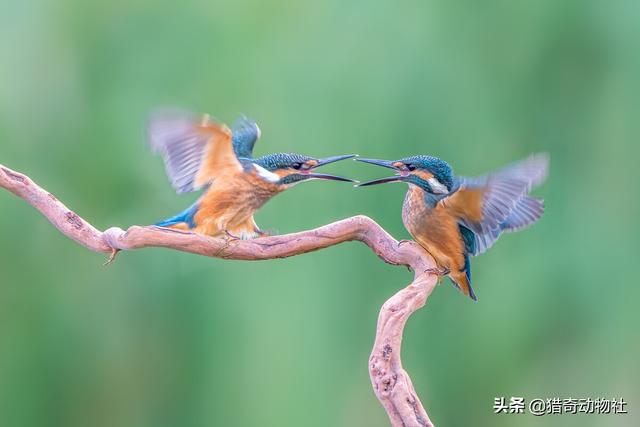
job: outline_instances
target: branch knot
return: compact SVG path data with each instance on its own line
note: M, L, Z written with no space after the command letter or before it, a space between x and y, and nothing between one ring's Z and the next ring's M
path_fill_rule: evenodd
M116 250L123 250L128 248L124 245L121 242L125 237L127 233L122 229L118 227L111 227L103 232L102 235L103 240L111 249Z

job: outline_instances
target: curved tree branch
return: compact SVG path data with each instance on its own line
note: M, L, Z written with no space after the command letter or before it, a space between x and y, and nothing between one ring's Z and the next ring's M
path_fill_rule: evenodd
M10 191L36 208L59 230L68 237L92 251L112 254L112 259L118 251L152 247L163 247L217 258L243 260L262 260L290 257L350 241L360 241L367 245L386 263L407 266L414 271L414 282L394 295L383 305L379 315L375 342L369 361L369 371L375 394L383 405L393 426L433 426L415 391L408 375L401 365L400 351L404 326L409 316L424 305L437 283L437 276L431 273L436 266L433 259L424 249L414 242L398 242L374 221L366 216L359 215L310 230L278 236L263 237L251 240L234 240L214 238L198 234L151 226L145 227L133 226L125 231L114 227L101 232L68 208L53 195L36 184L28 176L12 170L0 164L0 186Z

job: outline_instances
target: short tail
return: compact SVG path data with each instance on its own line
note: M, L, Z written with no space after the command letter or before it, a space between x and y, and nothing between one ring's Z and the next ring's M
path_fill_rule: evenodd
M472 300L477 301L477 298L474 291L472 287L470 276L470 268L465 268L465 271L450 272L449 277L455 286L464 294L472 299Z
M154 224L159 227L169 227L174 226L178 224L184 223L189 229L194 228L196 225L194 221L195 219L195 215L198 210L199 205L197 202L182 212L177 215Z

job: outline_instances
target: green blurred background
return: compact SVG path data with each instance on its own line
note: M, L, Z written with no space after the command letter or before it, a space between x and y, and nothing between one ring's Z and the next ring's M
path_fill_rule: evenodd
M490 252L474 260L474 280L479 302L474 304L445 281L407 325L402 358L429 413L439 426L637 426L640 422L640 338L636 250L639 241L637 173L640 125L640 8L636 1L337 1L152 1L6 0L0 3L0 163L28 174L99 228L151 223L184 209L196 195L177 196L169 185L160 159L146 151L144 121L153 106L177 105L208 112L230 123L242 112L258 120L263 132L256 154L292 150L318 156L352 153L389 159L419 153L442 156L461 174L479 174L539 151L551 152L550 180L535 193L547 199L547 212L539 223L524 232L503 237ZM156 248L121 254L113 266L101 267L106 256L89 252L57 232L39 213L7 192L0 194L0 426L386 426L387 418L372 392L366 368L378 311L383 301L412 279L406 269L385 265L363 244L351 243L291 259L254 263L217 260ZM355 214L368 214L398 238L408 238L399 214L405 188L391 185L358 190L334 182L316 182L296 187L271 201L256 217L261 227L283 233L314 227ZM536 418L530 415L493 415L492 404L496 396L626 398L630 415L570 415ZM345 161L326 170L366 179L382 176L381 169Z

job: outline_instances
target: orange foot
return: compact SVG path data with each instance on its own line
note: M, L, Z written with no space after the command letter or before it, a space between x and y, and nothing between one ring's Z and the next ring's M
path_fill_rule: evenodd
M441 268L435 267L437 268L431 268L424 271L428 273L436 275L440 277L446 276L446 275L450 274L451 270L448 268Z
M241 238L240 237L233 234L229 231L225 229L224 231L225 235L230 239L228 240L241 240Z
M261 230L256 230L255 233L256 233L258 237L268 237L272 235L270 234L272 233Z

